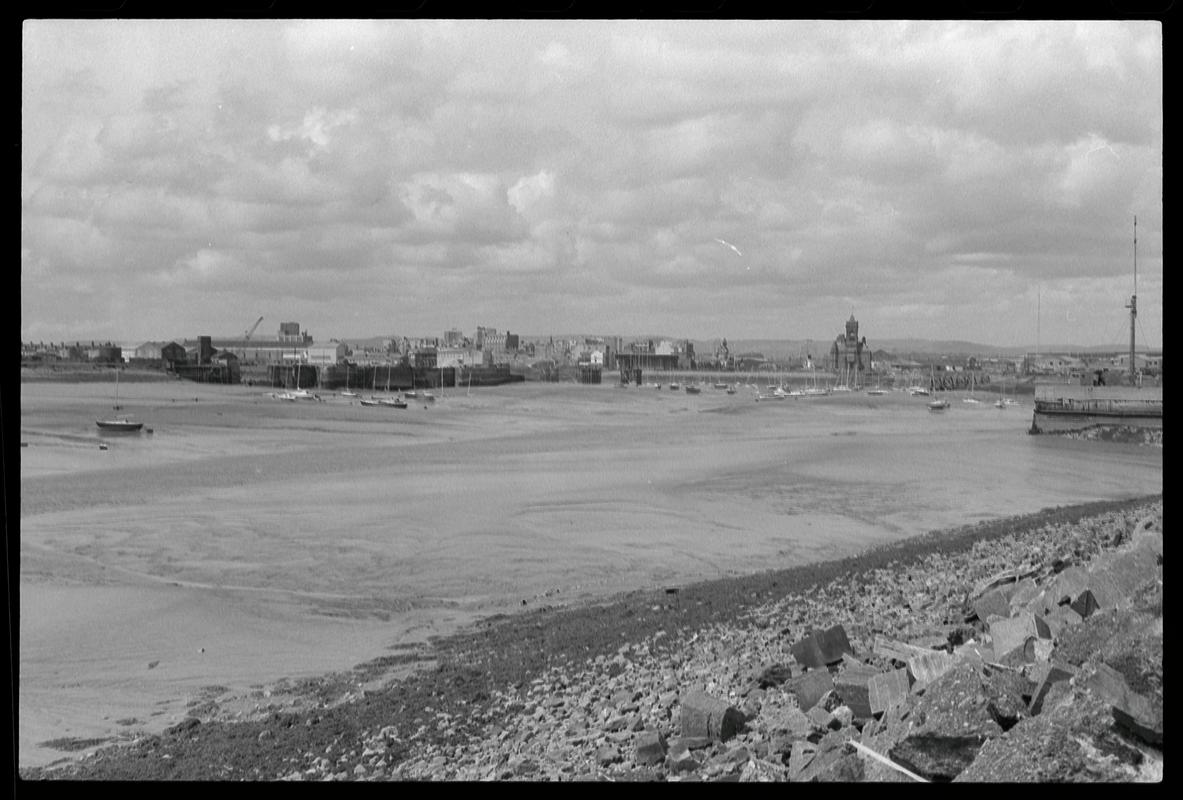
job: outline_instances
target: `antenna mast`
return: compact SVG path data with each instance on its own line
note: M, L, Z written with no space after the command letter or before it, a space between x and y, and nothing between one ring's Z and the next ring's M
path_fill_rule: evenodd
M1129 303L1126 307L1130 309L1130 327L1129 374L1130 386L1135 385L1136 379L1135 346L1136 306L1136 214L1134 220L1134 290Z

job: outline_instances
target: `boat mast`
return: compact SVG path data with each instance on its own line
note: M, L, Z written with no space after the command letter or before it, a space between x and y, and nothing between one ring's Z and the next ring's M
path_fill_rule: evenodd
M1135 385L1136 377L1135 352L1136 301L1136 214L1134 220L1134 290L1129 303L1126 307L1130 309L1130 322L1129 377L1131 385Z

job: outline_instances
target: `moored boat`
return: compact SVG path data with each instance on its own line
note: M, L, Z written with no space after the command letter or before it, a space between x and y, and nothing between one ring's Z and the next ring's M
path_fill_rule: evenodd
M143 426L143 422L136 422L122 418L116 418L118 419L96 420L96 424L102 431L117 432L136 432L141 430Z

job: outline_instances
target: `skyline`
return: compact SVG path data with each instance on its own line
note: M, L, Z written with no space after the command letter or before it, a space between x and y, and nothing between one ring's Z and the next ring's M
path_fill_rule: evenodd
M1137 216L1138 349L1162 347L1162 32L1158 22L1006 22L333 20L26 20L22 40L21 340L150 340L245 331L262 314L265 330L294 319L318 341L384 335L435 336L485 325L534 337L550 331L616 332L626 337L659 331L694 340L804 339L836 334L852 313L869 339L961 340L1002 347L1041 343L1127 347Z

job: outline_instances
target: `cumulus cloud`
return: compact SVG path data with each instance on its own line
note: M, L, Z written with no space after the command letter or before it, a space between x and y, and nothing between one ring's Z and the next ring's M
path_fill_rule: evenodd
M1066 341L1104 345L1105 328L1082 320L1120 318L1129 283L1132 217L1139 220L1140 323L1161 341L1163 83L1161 29L1152 22L933 22L308 20L40 21L26 22L22 44L22 332L60 329L60 335L129 339L240 330L263 309L299 321L317 337L376 335L395 325L407 335L438 335L445 327L484 324L542 335L570 325L601 334L655 331L696 338L825 338L853 309L871 338L922 336L1024 344L1034 293L1074 310L1061 332ZM60 303L60 287L86 283L96 308L121 309L113 292L144 298L144 312L82 332L79 313Z

